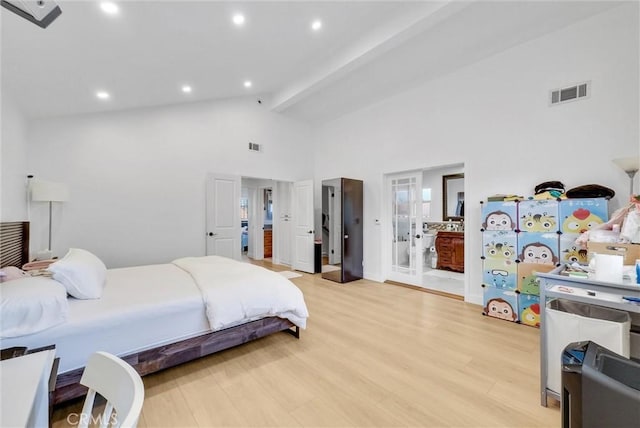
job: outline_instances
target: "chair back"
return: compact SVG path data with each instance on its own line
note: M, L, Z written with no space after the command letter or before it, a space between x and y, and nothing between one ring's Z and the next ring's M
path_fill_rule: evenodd
M96 392L104 397L108 401L100 418L100 427L110 426L132 428L136 427L144 399L144 386L140 376L133 367L120 358L105 352L97 352L91 355L79 383L89 388L80 419L79 428L85 428L92 422L92 411ZM113 415L113 409L117 411Z

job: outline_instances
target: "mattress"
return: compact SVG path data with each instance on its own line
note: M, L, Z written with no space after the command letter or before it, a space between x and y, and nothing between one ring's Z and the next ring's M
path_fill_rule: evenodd
M105 351L121 356L141 351L203 334L211 331L206 315L201 292L188 273L172 264L141 266L108 270L104 291L101 299L91 300L80 300L69 298L68 322L34 334L13 338L2 339L1 348L24 346L34 348L56 344L56 356L60 357L59 374L85 366L89 356L96 351Z

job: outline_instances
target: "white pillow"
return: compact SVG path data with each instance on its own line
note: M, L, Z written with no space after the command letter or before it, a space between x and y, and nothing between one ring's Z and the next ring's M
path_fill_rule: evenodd
M96 299L101 298L106 276L106 266L98 257L86 250L71 248L63 258L53 264L49 265L48 270L53 273L53 279L62 283L65 287L69 295L79 299Z
M0 284L0 337L5 338L32 334L52 327L66 321L69 308L66 291L63 285L50 278L41 277L26 277Z

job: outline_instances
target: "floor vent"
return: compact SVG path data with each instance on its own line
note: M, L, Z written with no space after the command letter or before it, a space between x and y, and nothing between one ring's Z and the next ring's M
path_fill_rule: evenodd
M590 82L585 82L575 85L563 88L555 89L550 91L550 105L554 105L561 104L574 101L581 99L589 98L591 92L590 87Z
M256 143L249 142L248 145L249 151L257 152L261 152L262 151L262 147L260 144Z

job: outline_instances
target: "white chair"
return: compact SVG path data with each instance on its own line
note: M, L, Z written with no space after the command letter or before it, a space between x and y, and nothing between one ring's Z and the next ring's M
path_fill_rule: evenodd
M91 355L79 383L89 388L79 420L78 427L85 428L96 419L91 416L95 398L96 392L104 397L107 401L104 411L100 417L101 428L108 426L132 428L136 427L144 399L144 386L140 376L133 367L120 358L105 352L97 352ZM115 408L116 414L112 414Z

